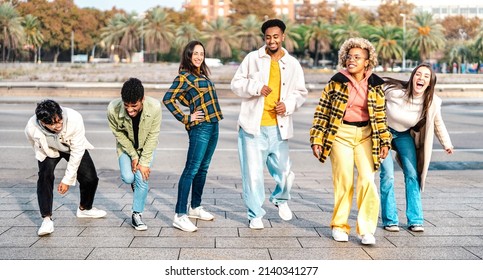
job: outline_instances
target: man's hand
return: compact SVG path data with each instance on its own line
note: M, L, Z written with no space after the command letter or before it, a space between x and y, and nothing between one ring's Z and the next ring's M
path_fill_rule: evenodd
M62 195L66 193L69 189L69 185L63 184L65 183L60 182L57 189L58 193Z
M389 151L389 147L387 146L383 146L382 148L381 146L380 157L381 159L385 159L388 155Z
M147 181L149 179L150 173L150 169L149 167L145 167L141 165L138 165L138 169L141 173L144 181Z
M267 96L271 93L272 89L265 85L264 85L260 91L260 94L266 97Z
M136 173L138 164L138 159L132 159L131 166L133 174L134 173Z
M311 146L313 153L313 154L317 159L321 159L320 158L322 154L322 146L320 145L315 144Z
M286 111L286 107L284 103L282 102L276 102L276 105L275 110L277 114L277 115L281 115L281 116L285 115Z

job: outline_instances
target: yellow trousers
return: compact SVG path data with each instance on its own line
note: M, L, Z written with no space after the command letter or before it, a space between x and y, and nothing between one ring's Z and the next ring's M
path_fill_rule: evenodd
M357 169L358 176L357 177L356 189L358 213L357 217L356 230L359 235L364 235L369 233L374 234L376 230L377 226L380 203L379 197L375 183L375 173L372 155L372 146L371 135L372 131L370 125L363 127L359 127L342 124L339 129L332 147L330 156L333 176L334 194L334 209L331 224L331 228L337 228L349 234L351 229L348 223L353 198L354 176L354 164Z

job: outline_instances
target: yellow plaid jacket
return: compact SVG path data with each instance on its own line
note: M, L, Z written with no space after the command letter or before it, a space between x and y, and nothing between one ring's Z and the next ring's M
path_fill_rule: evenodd
M311 145L321 145L323 150L319 161L324 162L330 154L332 144L342 121L349 97L349 89L348 87L349 79L341 73L336 73L331 79L323 90L314 114L313 124L310 130L310 141ZM390 147L392 136L388 129L385 108L385 101L384 92L382 86L384 82L379 76L372 74L368 80L368 110L372 132L372 153L375 171L380 167L380 160L379 156L381 147L386 146Z

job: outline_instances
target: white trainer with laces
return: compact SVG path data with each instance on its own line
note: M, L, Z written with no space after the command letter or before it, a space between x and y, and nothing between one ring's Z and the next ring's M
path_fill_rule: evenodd
M369 234L366 234L359 238L361 238L361 243L365 245L374 245L376 242L375 238L373 234L367 233Z
M278 213L281 218L286 221L287 221L291 220L293 216L292 213L291 209L289 207L287 202L283 203L276 205L278 209Z
M348 234L344 231L340 229L336 228L334 229L332 229L332 236L335 241L342 242L348 242Z
M198 229L190 220L186 214L179 216L177 215L179 214L175 214L173 222L173 226L183 231L189 232L193 232L197 230Z
M264 225L262 221L262 218L254 218L250 220L249 227L252 229L257 229L255 230L263 229L264 227Z
M107 213L103 210L98 209L94 207L90 208L92 209L86 210L88 209L80 210L80 208L77 208L77 211L76 216L79 218L101 218L105 216L106 216Z
M52 233L54 230L54 224L50 217L45 217L47 218L44 218L41 226L38 231L38 235L41 236L43 236Z
M197 207L194 209L191 208L191 206L189 207L188 216L190 218L199 219L201 220L210 221L214 219L214 216L210 213L204 210L202 206Z

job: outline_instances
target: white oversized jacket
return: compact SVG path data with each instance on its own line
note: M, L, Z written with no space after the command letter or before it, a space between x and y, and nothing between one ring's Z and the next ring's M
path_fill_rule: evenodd
M231 82L231 90L237 95L242 98L240 113L238 121L238 126L242 128L249 134L258 135L260 131L261 120L263 112L265 97L261 95L260 91L264 85L268 85L269 79L271 58L266 52L266 46L262 46L259 50L250 52L244 59L235 74ZM286 112L284 116L277 115L277 121L282 139L288 139L293 137L293 126L292 115L305 101L308 92L305 86L304 74L300 63L283 48L285 54L279 61L281 76L281 83L280 102L284 103L286 108Z
M78 169L83 156L86 149L92 149L94 148L85 137L85 131L83 119L80 113L70 108L62 108L64 122L62 131L58 135L61 142L70 148L70 156L62 182L63 183L71 186L75 185ZM26 126L25 131L26 136L33 148L35 153L35 158L41 162L45 160L46 157L55 158L60 156L59 152L55 149L50 148L47 143L46 136L41 130L37 123L37 119L34 114L29 120Z

